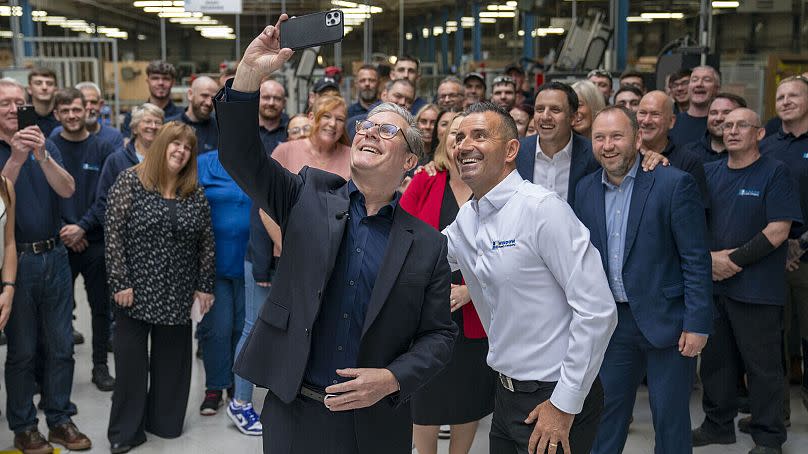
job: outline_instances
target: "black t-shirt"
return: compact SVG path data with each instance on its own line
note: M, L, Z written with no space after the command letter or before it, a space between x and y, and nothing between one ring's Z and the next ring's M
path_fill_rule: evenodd
M15 230L16 242L21 243L34 243L58 237L62 222L60 214L60 197L53 191L48 183L39 163L35 159L33 153L29 153L29 158L22 166L14 187L16 195ZM50 158L62 166L62 157L59 149L51 140L46 140L46 149L50 154ZM10 145L0 139L0 168L5 166L11 154Z
M102 214L103 206L98 200L97 190L102 170L107 158L115 151L110 143L100 140L96 135L90 134L86 139L78 142L70 141L59 135L52 139L61 152L65 168L75 180L75 192L70 198L61 200L62 209L61 213L65 224L76 224L85 230L88 241L100 241L103 237Z
M691 116L686 112L682 112L676 115L676 121L674 127L670 130L670 135L676 145L683 146L699 140L707 131L707 117L695 117Z
M53 112L51 112L44 116L40 116L37 112L37 118L36 123L46 138L50 137L53 130L60 125L59 121L54 116Z
M802 222L798 198L785 164L763 156L752 164L742 169L729 169L727 161L723 160L707 164L705 168L711 201L711 213L709 218L710 238L710 251L716 251L736 248L748 242L771 222L788 220ZM715 293L721 294L738 301L756 304L783 305L786 299L785 270L787 243L783 242L777 249L760 260L744 267L742 271L727 280L714 282Z

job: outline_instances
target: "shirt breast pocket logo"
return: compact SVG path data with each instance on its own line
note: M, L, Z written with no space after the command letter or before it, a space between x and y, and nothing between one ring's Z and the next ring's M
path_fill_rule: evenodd
M100 166L96 164L90 163L83 163L82 165L82 169L88 171L100 172Z
M760 197L760 192L759 190L749 189L743 189L743 188L738 191L738 196L745 197Z
M493 240L492 243L492 250L496 250L506 248L511 248L516 246L516 241L515 239L512 239L508 240Z

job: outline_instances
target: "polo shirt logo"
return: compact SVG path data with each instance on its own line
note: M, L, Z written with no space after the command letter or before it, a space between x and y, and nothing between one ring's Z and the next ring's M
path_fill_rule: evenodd
M100 171L100 167L98 165L89 163L83 163L82 168L83 170L94 171Z
M760 191L756 190L746 189L740 189L738 193L739 196L750 196L759 197L760 195Z
M802 157L805 159L808 159L808 152L804 153L803 153Z
M510 247L514 247L516 244L515 238L510 240L500 241L492 241L492 250L496 250L498 249Z

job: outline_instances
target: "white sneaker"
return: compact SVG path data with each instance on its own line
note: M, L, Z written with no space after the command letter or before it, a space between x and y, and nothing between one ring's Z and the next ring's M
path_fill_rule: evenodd
M246 403L243 405L237 404L234 398L229 404L226 411L231 420L234 422L239 431L246 435L257 436L261 436L263 431L259 415L254 410L251 403Z

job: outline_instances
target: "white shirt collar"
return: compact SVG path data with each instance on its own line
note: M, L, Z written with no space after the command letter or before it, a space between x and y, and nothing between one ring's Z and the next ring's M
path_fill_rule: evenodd
M479 200L475 198L471 202L471 206L480 217L484 217L492 213L501 209L510 199L524 180L522 179L517 170L513 170L510 174L490 190Z
M571 157L572 145L574 134L575 133L571 133L568 143L551 158L545 154L541 148L539 135L537 135L536 142L536 158L539 159L551 160L556 159L568 159Z

